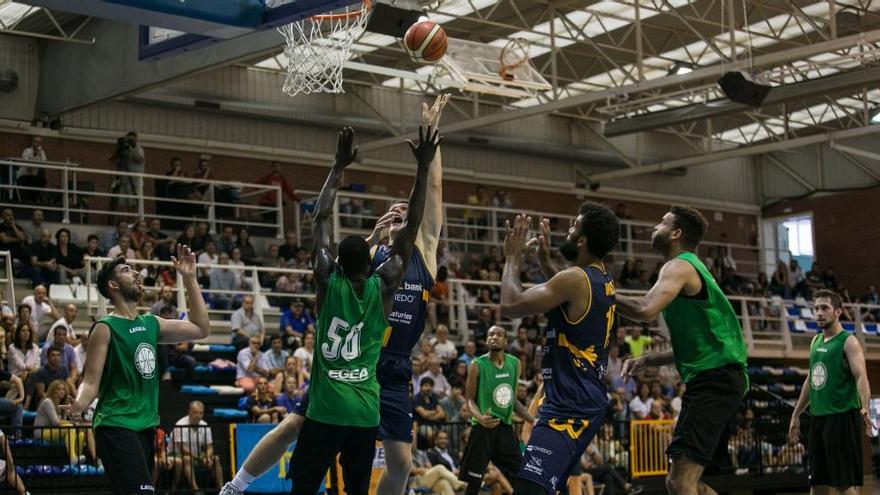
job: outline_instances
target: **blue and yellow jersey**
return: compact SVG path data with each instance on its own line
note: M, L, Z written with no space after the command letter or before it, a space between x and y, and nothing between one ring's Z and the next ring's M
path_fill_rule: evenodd
M595 264L581 268L584 276L583 282L592 294L590 304L583 316L567 315L564 306L557 307L547 313L548 322L546 328L546 349L542 363L542 372L546 397L540 410L540 417L551 421L563 418L588 418L608 408L607 388L605 381L609 346L617 326L614 283L612 278L602 265ZM569 320L569 316L579 318L575 320Z
M403 281L395 294L392 312L388 318L391 328L390 335L386 336L386 341L383 351L408 357L421 338L425 325L427 313L427 305L434 282L433 278L418 247L414 246L412 252ZM375 251L372 261L372 270L376 269L391 257L391 251L387 246L381 245Z

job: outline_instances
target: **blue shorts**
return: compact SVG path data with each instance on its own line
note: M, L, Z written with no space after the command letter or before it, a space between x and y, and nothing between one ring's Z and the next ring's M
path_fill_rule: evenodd
M382 353L377 364L377 376L380 386L380 423L377 436L380 440L390 440L408 443L413 443L413 415L411 382L412 384L412 368L411 359L407 356L401 356L388 353ZM294 407L293 413L305 417L309 402L308 390Z
M518 478L526 479L544 487L549 495L555 494L557 490L564 486L571 472L580 461L581 456L593 439L603 423L605 413L604 411L591 418L585 419L551 419L540 417L537 421L527 444L518 475Z
M412 400L412 362L410 357L383 352L380 356L377 366L377 378L380 385L380 423L377 435L380 440L390 440L413 444L413 426L414 422Z

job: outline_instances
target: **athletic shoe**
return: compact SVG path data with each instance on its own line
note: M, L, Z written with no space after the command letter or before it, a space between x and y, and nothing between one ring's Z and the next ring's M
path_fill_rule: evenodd
M239 490L232 486L231 482L227 482L220 491L218 495L242 495L245 493Z

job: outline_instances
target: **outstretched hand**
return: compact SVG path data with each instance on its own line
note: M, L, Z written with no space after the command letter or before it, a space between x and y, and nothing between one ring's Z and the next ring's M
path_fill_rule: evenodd
M528 236L532 221L531 217L524 214L518 214L515 219L513 227L511 227L510 221L506 219L506 226L507 234L504 241L503 251L506 258L512 258L521 255L528 247Z
M177 246L177 256L172 256L171 258L176 271L184 277L196 275L196 256L187 245L179 244Z
M540 235L531 239L527 243L527 247L530 249L535 249L540 259L549 260L551 252L549 219L543 218L538 224L540 231Z
M358 147L353 146L354 134L354 130L350 127L345 127L338 133L337 148L334 165L339 168L343 169L352 163L357 159Z
M427 103L422 103L421 121L421 125L426 126L438 127L442 112L451 95L448 92L437 96L433 104L430 108Z
M436 127L432 126L427 126L421 125L419 128L419 140L418 145L411 140L407 141L420 167L425 167L429 166L434 157L439 146L443 139Z

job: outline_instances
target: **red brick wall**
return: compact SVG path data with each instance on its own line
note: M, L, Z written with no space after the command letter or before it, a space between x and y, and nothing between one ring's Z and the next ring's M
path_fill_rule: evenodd
M51 137L43 137L44 147L50 160L57 161L69 160L83 167L113 169L109 158L115 149L112 144ZM575 212L580 202L573 194L505 187L517 208L570 215ZM756 236L756 216L725 212L721 221L715 219L716 211L702 210L711 224L707 240L717 240L722 232L727 233L729 242L736 244L753 244ZM210 162L214 177L220 180L255 181L267 173L270 165L269 161L213 154ZM361 170L352 170L347 173L347 183L383 186L389 195L407 196L412 184L412 177ZM147 158L147 173L164 174L172 157L178 156L183 160L184 170L194 173L201 152L183 152L147 147L145 151ZM329 170L325 167L285 163L285 169L291 182L299 189L319 190ZM628 213L636 219L653 222L658 221L667 210L669 204L661 203L622 201L627 204ZM475 183L448 180L444 182L444 202L466 204L468 195L474 194ZM0 157L17 156L30 143L27 135L0 133ZM108 190L111 180L111 176L96 181L96 189ZM50 183L59 184L59 173L48 177ZM612 209L621 201L603 199ZM145 183L147 195L153 193L151 180ZM489 184L484 184L493 196L497 188ZM285 212L286 218L293 218L291 212Z
M814 252L822 267L834 266L838 281L846 284L853 296L862 295L869 285L880 283L880 266L877 262L877 246L880 246L880 230L877 226L877 212L880 208L880 187L813 198L784 201L765 208L763 213L765 217L773 217L801 213L813 212Z

